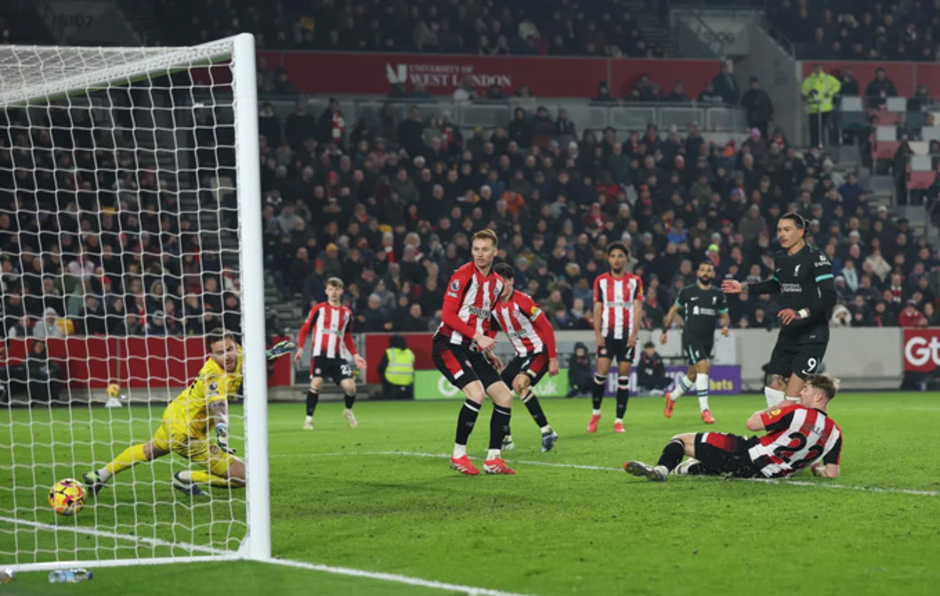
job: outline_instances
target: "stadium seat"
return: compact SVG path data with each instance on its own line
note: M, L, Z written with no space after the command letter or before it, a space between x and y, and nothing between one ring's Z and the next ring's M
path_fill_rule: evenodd
M858 96L849 96L847 97L843 97L841 101L841 110L844 112L862 112L864 109L862 98Z
M926 114L918 111L908 111L906 114L906 126L910 128L919 128L924 126Z
M892 141L876 140L873 146L873 151L872 156L874 160L892 160L901 144L899 141Z
M898 112L907 112L907 98L899 97L888 97L884 110L885 109L889 112L897 113Z
M908 173L906 187L909 190L921 190L928 189L933 183L936 178L936 172L930 171L913 171Z
M923 127L921 131L921 140L928 142L935 140L940 140L940 127Z

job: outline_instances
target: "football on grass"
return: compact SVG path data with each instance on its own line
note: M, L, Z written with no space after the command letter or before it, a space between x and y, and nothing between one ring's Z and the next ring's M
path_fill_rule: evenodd
M50 490L48 500L49 504L58 515L67 516L73 516L80 512L86 503L86 492L81 482L75 479L68 478L58 481Z

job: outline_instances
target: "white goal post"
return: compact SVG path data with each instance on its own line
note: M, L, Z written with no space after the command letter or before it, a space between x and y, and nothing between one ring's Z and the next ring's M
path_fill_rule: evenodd
M197 46L165 48L0 46L0 263L3 285L0 294L0 348L0 568L18 571L235 559L271 559L266 346L259 148L254 37L248 33ZM145 443L160 425L164 407L186 387L207 359L204 335L217 326L234 333L243 349L243 406L230 405L231 444L246 463L246 489L210 489L208 498L187 498L171 487L174 472L200 469L175 453L125 469L74 517L57 516L45 501L54 482L102 467L131 445ZM111 385L119 386L121 407L104 408Z

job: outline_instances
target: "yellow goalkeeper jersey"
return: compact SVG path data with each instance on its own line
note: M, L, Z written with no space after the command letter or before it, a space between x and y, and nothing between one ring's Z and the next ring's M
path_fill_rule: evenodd
M235 372L229 373L209 358L191 384L169 404L164 413L163 420L170 425L172 433L184 432L191 437L205 437L209 423L208 406L211 402L222 400L232 401L242 382L242 367L243 361L242 348L238 345L238 359Z

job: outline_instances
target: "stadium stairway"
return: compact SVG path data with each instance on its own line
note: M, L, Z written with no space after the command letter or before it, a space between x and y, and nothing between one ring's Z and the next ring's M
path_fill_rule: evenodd
M649 43L663 49L663 57L670 58L678 56L678 48L667 23L662 22L657 14L649 6L656 3L649 3L644 0L628 0L623 3L624 8L630 11L632 17L640 28L641 37ZM663 90L667 93L671 90ZM618 18L619 14L613 17Z

